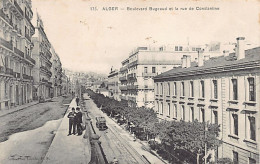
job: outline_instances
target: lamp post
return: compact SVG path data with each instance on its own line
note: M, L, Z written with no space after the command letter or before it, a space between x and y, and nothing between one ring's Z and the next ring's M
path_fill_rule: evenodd
M207 159L206 154L207 156L207 140L206 142L207 138L208 126L207 122L206 124L205 122L205 150L204 163L206 164L207 163Z

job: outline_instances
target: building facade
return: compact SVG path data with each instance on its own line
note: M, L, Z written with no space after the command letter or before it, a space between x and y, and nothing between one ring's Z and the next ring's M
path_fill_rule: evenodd
M51 44L44 30L43 22L42 21L39 15L37 14L36 20L36 24L35 28L36 30L35 34L32 39L33 41L34 47L32 53L33 53L33 57L36 62L36 63L33 69L34 87L34 99L41 99L46 100L51 98L52 88L52 84L51 79L52 73L51 71L52 63L50 60L52 56L51 51L50 53Z
M53 47L51 47L51 51L52 55L51 60L52 65L51 69L52 75L51 79L52 85L52 90L54 92L50 94L53 94L53 97L61 96L62 94L62 65L60 59L58 55L55 51Z
M173 46L149 47L139 47L130 53L129 57L122 62L122 66L120 69L119 77L120 83L119 89L120 87L121 94L120 98L127 100L130 106L136 106L140 107L143 106L151 108L155 107L154 106L154 84L153 77L164 72L181 65L181 57L185 54L190 55L192 60L196 60L196 52L203 48L199 46L177 45L171 45ZM218 51L212 51L211 54L215 56L219 54Z
M62 85L61 90L61 95L67 95L67 94L72 92L68 89L70 89L69 85L70 87L70 83L69 79L65 73L65 71L64 69L61 73L61 87Z
M31 0L13 0L15 1L7 0L1 0L0 3L0 64L0 109L7 109L15 106L24 104L32 101L32 84L33 86L32 69L35 65L35 61L32 57L32 51L33 45L31 39L32 35L35 33L35 29L31 22L33 15L31 8Z
M159 118L170 120L176 120L193 121L196 119L201 122L208 122L220 125L220 134L219 139L223 141L216 154L218 158L222 158L227 157L233 159L233 163L259 163L259 159L260 135L259 130L260 126L259 115L260 89L259 85L260 79L260 47L249 49L245 51L244 38L239 36L234 53L228 53L224 52L223 56L207 59L201 51L198 55L198 62L190 63L190 57L186 55L182 59L182 67L173 69L154 78L155 86L155 107L154 109L157 113Z
M116 100L120 101L120 97L118 96L120 96L119 83L120 82L119 79L119 71L117 70L112 70L112 68L110 73L109 73L107 86L109 91L109 92L108 96L115 99Z

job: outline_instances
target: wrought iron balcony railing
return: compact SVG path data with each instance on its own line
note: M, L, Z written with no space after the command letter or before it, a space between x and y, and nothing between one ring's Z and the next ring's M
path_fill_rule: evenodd
M23 58L24 58L24 52L23 52L15 47L14 48L14 52Z
M2 44L2 45L10 50L13 50L13 46L11 41L6 41L5 39L1 38L0 39L0 44Z

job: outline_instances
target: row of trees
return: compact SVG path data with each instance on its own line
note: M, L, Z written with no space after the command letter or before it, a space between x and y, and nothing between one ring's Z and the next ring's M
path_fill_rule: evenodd
M216 149L221 143L217 138L219 134L219 126L215 124L210 124L198 122L196 119L194 122L174 121L159 121L154 111L146 108L128 107L127 101L124 100L120 101L115 100L96 93L91 90L85 90L93 100L97 106L99 108L108 115L117 119L119 123L122 122L126 124L130 131L134 132L136 135L136 137L142 140L149 140L150 147L158 153L162 158L166 159L172 163L201 163L205 153L206 148L208 153L208 151ZM211 157L207 155L208 160Z

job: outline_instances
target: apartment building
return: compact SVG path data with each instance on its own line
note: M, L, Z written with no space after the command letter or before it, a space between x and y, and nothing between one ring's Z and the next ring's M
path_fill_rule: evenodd
M51 79L52 85L52 89L53 93L51 93L53 97L61 96L62 86L62 65L60 59L58 55L55 51L53 47L51 47L51 52L52 56L50 62L51 60L52 65L51 69L52 75Z
M33 45L31 39L32 35L35 33L35 29L31 22L33 15L31 8L31 0L1 0L0 3L0 64L0 109L8 109L18 105L21 105L32 101L33 80L32 75L32 69L35 65L35 61L32 57L32 51Z
M128 58L121 62L123 66L120 68L119 77L120 84L119 88L121 92L120 98L128 101L130 106L136 106L140 107L143 106L151 108L155 107L154 106L154 84L153 77L154 77L162 73L177 67L181 65L181 57L185 54L190 55L192 60L196 60L198 50L202 50L203 46L177 45L168 45L170 46L152 47L139 47L130 53ZM211 50L213 51L206 51L207 55L210 54L213 56L219 55L219 51Z
M61 74L61 82L62 80L61 85L62 83L61 89L62 87L61 94L64 95L68 95L66 94L71 93L70 83L69 79L65 73L65 70L63 70Z
M218 149L216 153L218 158L222 158L227 157L233 159L233 163L247 163L251 164L260 163L259 159L260 135L259 130L260 126L259 115L260 89L259 85L260 79L260 47L245 50L245 38L239 37L236 44L235 53L228 53L224 52L223 56L208 58L201 52L198 53L198 62L190 62L190 55L182 56L182 66L171 70L155 77L154 76L155 90L155 107L154 109L157 113L159 118L170 120L176 120L193 121L196 119L202 122L207 122L219 124L221 132L219 138L223 143Z
M120 97L119 82L120 82L119 79L119 71L117 70L112 70L112 68L110 73L109 73L107 85L109 93L108 92L108 96L115 99L116 100L120 101L119 95Z
M50 53L51 44L44 30L44 27L43 22L39 15L37 14L35 25L36 32L32 39L34 46L32 51L34 60L36 61L36 63L33 69L34 86L35 86L34 98L37 99L41 99L46 100L51 98L52 86L51 78L52 74L51 70L52 64L50 60L52 56L51 51Z

